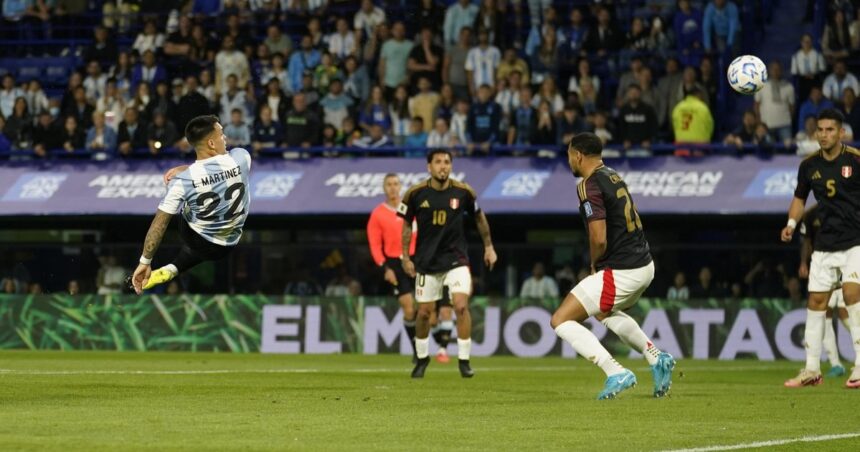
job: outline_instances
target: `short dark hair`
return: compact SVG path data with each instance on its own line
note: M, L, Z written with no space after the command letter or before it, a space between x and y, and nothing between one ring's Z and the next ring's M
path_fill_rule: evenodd
M427 163L431 163L436 154L444 154L448 155L451 160L453 160L453 155L450 150L442 148L434 148L436 149L431 149L427 154Z
M601 139L595 134L588 132L584 132L574 136L569 143L569 149L576 150L586 155L601 155L603 146Z
M203 115L194 118L188 123L185 129L185 135L189 143L195 146L215 130L215 125L219 123L219 118L214 115Z
M845 119L843 114L838 110L834 108L825 108L819 112L818 117L817 115L817 120L829 119L835 121L841 125Z

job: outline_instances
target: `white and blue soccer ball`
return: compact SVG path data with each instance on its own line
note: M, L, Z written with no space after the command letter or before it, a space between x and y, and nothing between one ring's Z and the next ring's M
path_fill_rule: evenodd
M744 55L738 57L732 61L727 70L727 76L730 86L737 92L746 95L751 95L757 92L763 88L768 79L767 68L760 58L752 55Z

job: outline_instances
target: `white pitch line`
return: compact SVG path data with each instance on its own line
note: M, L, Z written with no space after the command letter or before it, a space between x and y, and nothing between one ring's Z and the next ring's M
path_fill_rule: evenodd
M342 369L302 368L262 369L212 369L190 370L44 370L22 369L0 369L0 376L7 375L56 375L61 376L70 375L199 375L222 374L293 374L316 373L399 373L408 372L411 366L406 366L399 368L358 368ZM588 369L570 366L536 366L534 367L476 367L476 371L487 372L580 372ZM698 367L687 370L683 369L675 369L679 372L686 372L687 374L723 372L749 371L754 370L781 370L783 369L766 366L750 366L746 367ZM440 368L436 365L434 370L454 371L454 368ZM647 368L633 368L637 371L647 371Z
M860 433L847 433L843 434L837 434L813 436L807 436L796 438L748 443L731 445L722 445L683 449L671 450L665 452L700 452L719 451L734 450L752 448L780 446L781 445L796 443L801 443L820 442L860 437Z

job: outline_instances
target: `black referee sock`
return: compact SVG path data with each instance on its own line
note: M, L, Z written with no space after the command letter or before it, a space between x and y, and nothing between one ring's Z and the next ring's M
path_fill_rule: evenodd
M404 328L407 334L410 343L413 349L413 354L415 354L415 336L416 332L415 321L404 321Z
M452 330L440 328L433 332L434 341L436 341L440 348L446 348L450 340Z

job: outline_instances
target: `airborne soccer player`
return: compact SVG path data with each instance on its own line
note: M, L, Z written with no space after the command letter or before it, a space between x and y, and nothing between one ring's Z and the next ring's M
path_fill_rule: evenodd
M484 245L484 262L491 270L497 259L490 233L488 221L483 211L478 207L474 190L467 184L450 179L452 168L452 155L449 150L435 149L428 153L427 159L430 178L410 188L405 195L397 213L404 218L402 234L402 264L405 272L416 279L416 300L418 304L415 341L417 361L412 373L412 378L422 378L429 363L429 338L431 313L435 308L435 301L443 299L443 287L447 285L457 318L457 334L459 370L463 378L471 378L474 374L470 365L471 339L471 319L468 304L472 289L472 284L464 226L465 216L473 216ZM419 230L414 261L409 256L413 218Z
M132 286L138 294L157 285L168 282L181 273L204 261L218 260L227 256L239 241L248 212L250 200L247 188L251 163L250 155L246 149L234 148L228 153L226 149L226 137L216 115L194 117L188 124L185 131L187 141L195 147L197 160L193 164L180 166L170 170L164 175L168 185L167 193L159 205L157 212L146 236L143 251L138 266L131 279ZM173 262L152 272L150 265L172 217L182 212L179 227L183 245Z
M807 316L804 339L806 354L806 365L797 376L784 382L785 387L815 386L823 382L820 365L828 302L832 291L839 287L841 274L842 293L848 314L848 321L856 355L854 368L845 385L849 388L860 388L860 151L842 143L845 132L843 126L844 116L837 110L829 108L821 111L817 118L817 134L820 150L803 160L799 166L796 189L789 209L787 224L781 232L781 241L790 242L796 227L803 215L806 200L811 190L818 203L818 215L821 225L815 238L809 271Z
M633 372L621 366L602 345L594 334L582 324L588 317L594 316L632 348L644 355L650 365L654 382L654 397L662 397L668 393L675 361L670 354L658 350L641 329L635 320L623 312L634 305L650 284L654 276L654 265L638 213L625 183L617 173L604 165L601 158L602 144L600 138L591 133L580 133L571 140L568 151L568 161L574 175L582 178L578 186L579 209L589 236L591 264L591 274L576 285L552 316L551 323L558 336L569 343L577 353L600 367L606 374L605 386L597 399L610 399L636 384L637 380Z

